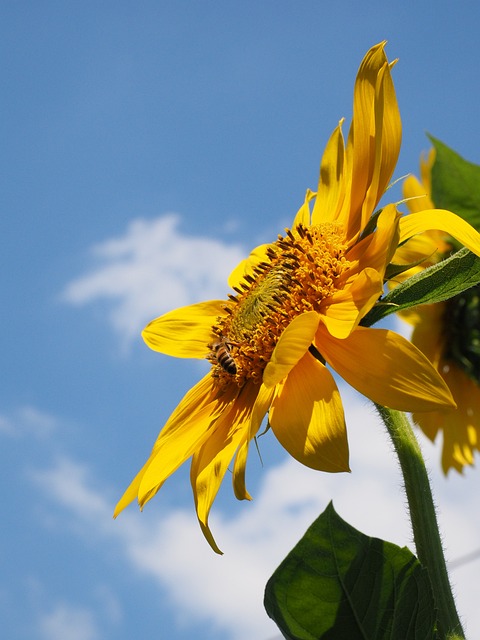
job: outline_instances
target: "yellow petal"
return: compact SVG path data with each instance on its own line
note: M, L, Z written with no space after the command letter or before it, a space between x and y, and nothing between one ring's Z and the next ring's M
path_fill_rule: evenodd
M403 183L403 196L407 201L406 203L410 212L418 212L427 209L433 209L434 205L429 196L429 193L425 186L414 176L411 175L407 177Z
M292 228L295 229L298 225L302 225L306 227L310 226L310 209L309 204L316 194L309 189L306 192L306 194L304 202L297 213L292 224Z
M226 394L219 397L213 380L209 373L202 381L189 391L172 414L157 438L138 488L138 498L140 506L144 505L159 489L165 480L172 474L202 446L205 440L209 438L217 419L225 413L234 404L238 389L228 389Z
M336 221L342 206L345 195L344 166L344 142L341 127L343 119L334 131L328 142L323 155L321 163L317 197L316 198L312 213L312 225L316 225L322 222L332 221Z
M473 227L460 217L449 211L441 209L431 209L420 212L409 214L401 218L399 223L400 235L400 243L416 234L431 230L440 230L446 232L457 240L475 254L480 256L480 234Z
M411 343L397 334L389 330L358 327L347 339L339 340L332 338L320 327L317 335L318 347L326 360L350 385L375 402L386 407L403 411L430 411L445 408L454 408L455 404L448 388L427 358Z
M309 311L293 319L292 321L282 334L263 373L263 383L269 388L275 385L288 375L290 371L302 357L308 349L311 344L317 328L319 320L319 314L314 311Z
M391 260L397 247L399 235L398 227L400 216L394 205L386 205L378 218L376 231L368 235L352 247L347 253L347 259L354 264L357 264L356 270L359 271L363 268L370 267L379 272L383 277L386 267ZM350 273L347 271L346 276Z
M259 389L258 385L246 384L231 408L218 419L208 439L194 455L192 461L190 477L196 505L197 516L203 532L211 546L217 553L221 553L213 538L208 525L208 519L211 508L225 474L236 450L248 428L249 418Z
M225 301L215 300L191 305L174 310L150 322L142 332L142 336L147 345L153 350L172 356L183 358L205 358L209 351L208 344L215 338L211 328L217 323L218 316L225 316Z
M347 437L343 409L339 392L332 376L325 366L307 352L297 365L291 371L288 376L277 388L277 392L269 415L270 425L280 443L292 456L306 466L319 470L330 472L349 471L348 461L349 457Z
M351 238L360 228L360 221L359 217L370 182L374 167L374 163L372 160L373 144L375 133L375 101L378 72L388 63L384 52L385 41L370 49L365 56L358 71L354 88L353 116L348 138L346 151L348 163L351 173L350 206L354 230L348 234Z
M462 474L463 466L474 465L474 451L479 450L480 440L480 388L476 382L469 377L453 363L444 361L439 363L443 378L449 387L456 402L458 408L453 411L421 413L415 413L413 417L415 421L433 442L439 430L443 432L442 469L446 475L452 467Z
M436 151L433 146L428 153L422 153L420 159L420 172L421 180L428 194L432 194L431 183L431 177L433 166L435 162L436 158ZM429 206L424 208L430 208Z
M264 244L258 246L252 250L248 257L240 262L232 271L228 279L228 284L233 290L240 285L246 275L254 275L254 267L265 259L267 254L267 250L270 244Z
M436 263L443 258L441 255L451 251L451 244L445 243L445 233L430 231L422 234L414 236L397 248L393 257L392 262L396 264L402 264L406 265L420 262L416 270L422 270L428 266Z
M421 305L415 309L415 316L409 318L416 324L410 340L428 359L435 367L438 371L440 361L445 348L445 336L443 332L443 316L445 313L445 303L436 303L438 304Z
M353 330L383 292L383 280L379 273L373 269L367 268L355 277L350 287L340 290L331 297L331 302L322 317L323 322L331 335L337 338L346 338Z
M392 177L397 162L401 144L401 121L393 82L391 76L391 68L388 64L382 66L377 76L375 106L375 145L374 168L370 184L362 208L362 228L367 222L387 188Z
M267 388L262 384L260 387L252 412L248 431L245 435L243 441L240 445L235 460L233 472L233 487L236 498L240 500L251 498L246 489L245 480L245 474L249 445L251 441L256 435L266 414L270 407L275 393L275 388Z
M134 479L130 484L115 507L113 517L115 518L133 501L138 497L138 489L140 485L141 480L150 461L149 458L142 468L137 474Z
M357 75L354 91L354 106L352 123L348 137L346 153L347 165L345 174L351 178L343 209L348 213L348 237L353 238L362 230L382 195L394 169L400 148L401 136L401 123L394 89L390 74L390 66L384 52L385 41L371 48L364 58Z
M158 436L151 453L148 459L125 492L115 508L114 518L139 495L139 489L145 473L155 458L157 452L167 441L176 442L176 435L178 432L181 438L192 439L192 433L187 427L189 419L194 426L199 424L199 413L206 408L213 418L222 408L222 404L217 401L217 392L209 373L193 387L185 396L174 411ZM153 490L152 497L166 477L162 472L154 478L149 488L149 492ZM176 467L177 467L190 456L182 456ZM181 444L176 452L180 452Z

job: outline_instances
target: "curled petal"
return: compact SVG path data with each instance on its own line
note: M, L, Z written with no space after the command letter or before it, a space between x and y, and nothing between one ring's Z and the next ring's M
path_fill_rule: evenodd
M441 209L432 209L410 214L401 218L399 223L400 233L400 243L418 233L433 230L440 230L445 232L452 236L476 255L480 256L480 234L473 227L460 217L449 211Z
M171 356L183 358L205 358L209 351L208 344L213 340L212 328L216 323L219 316L225 315L225 301L213 300L182 307L165 314L149 323L142 332L143 339L151 349Z
M272 387L286 377L290 371L304 355L312 343L319 321L319 314L314 311L309 311L293 319L292 321L282 334L263 373L263 382L267 388Z
M316 337L316 343L325 359L350 385L375 402L386 407L403 411L430 411L445 408L454 408L456 405L446 384L425 356L406 339L389 330L359 327L347 338L343 340L326 339L326 330L320 327Z
M280 443L292 456L303 464L314 469L330 472L340 472L349 471L349 453L343 409L339 392L332 376L324 365L307 352L288 376L278 387L269 415L270 425Z

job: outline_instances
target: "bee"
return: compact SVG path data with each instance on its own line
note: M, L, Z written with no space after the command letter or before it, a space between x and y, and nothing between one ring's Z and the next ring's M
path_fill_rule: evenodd
M225 372L231 375L235 375L237 372L237 367L235 361L230 352L231 346L235 346L235 343L227 342L222 336L222 340L217 341L211 345L212 351L212 355L216 360L217 362Z

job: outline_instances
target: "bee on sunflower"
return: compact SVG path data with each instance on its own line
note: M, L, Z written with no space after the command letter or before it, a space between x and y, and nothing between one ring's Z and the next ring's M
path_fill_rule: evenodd
M386 268L401 241L439 226L480 255L480 237L464 221L448 211L422 211L403 218L394 204L386 204L379 214L373 214L392 177L400 149L401 123L389 62L382 42L369 50L362 61L355 81L352 122L345 145L341 120L329 140L322 159L317 193L309 191L290 228L274 242L259 247L230 274L229 283L233 291L226 299L203 302L174 310L152 321L141 334L149 348L174 357L208 359L212 369L186 394L159 433L150 455L115 508L115 517L136 498L142 508L182 464L191 458L191 482L199 524L212 549L221 554L208 525L210 510L231 460L234 492L237 499L251 499L245 484L245 470L249 446L267 415L270 429L289 454L308 467L327 472L349 472L349 452L342 400L330 368L366 397L383 406L404 411L419 412L447 409L456 406L446 383L418 348L393 331L360 326L360 322L382 294Z
M414 420L431 441L435 441L440 432L443 436L442 467L445 474L452 468L461 473L466 465L474 465L474 453L480 449L480 283L443 302L422 305L400 312L399 315L413 327L411 340L431 361L450 389L457 406L456 410L413 413ZM393 261L400 264L415 264L416 266L402 274L403 279L443 260L457 247L456 241L445 232L433 229L421 235L410 239L396 251ZM420 180L411 175L404 181L403 192L410 213L414 214L421 209L435 207L432 197L432 169L436 159L436 151L433 147L428 155L422 155L420 162ZM465 201L471 198L470 192L463 195Z

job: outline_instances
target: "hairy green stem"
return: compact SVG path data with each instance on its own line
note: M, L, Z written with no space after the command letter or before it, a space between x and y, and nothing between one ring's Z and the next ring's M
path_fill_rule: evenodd
M409 421L404 413L376 405L377 409L385 424L392 441L399 460L404 480L417 555L420 562L428 571L438 612L438 634L441 639L465 638L456 608L450 584L436 516L432 494L427 472L420 448Z

